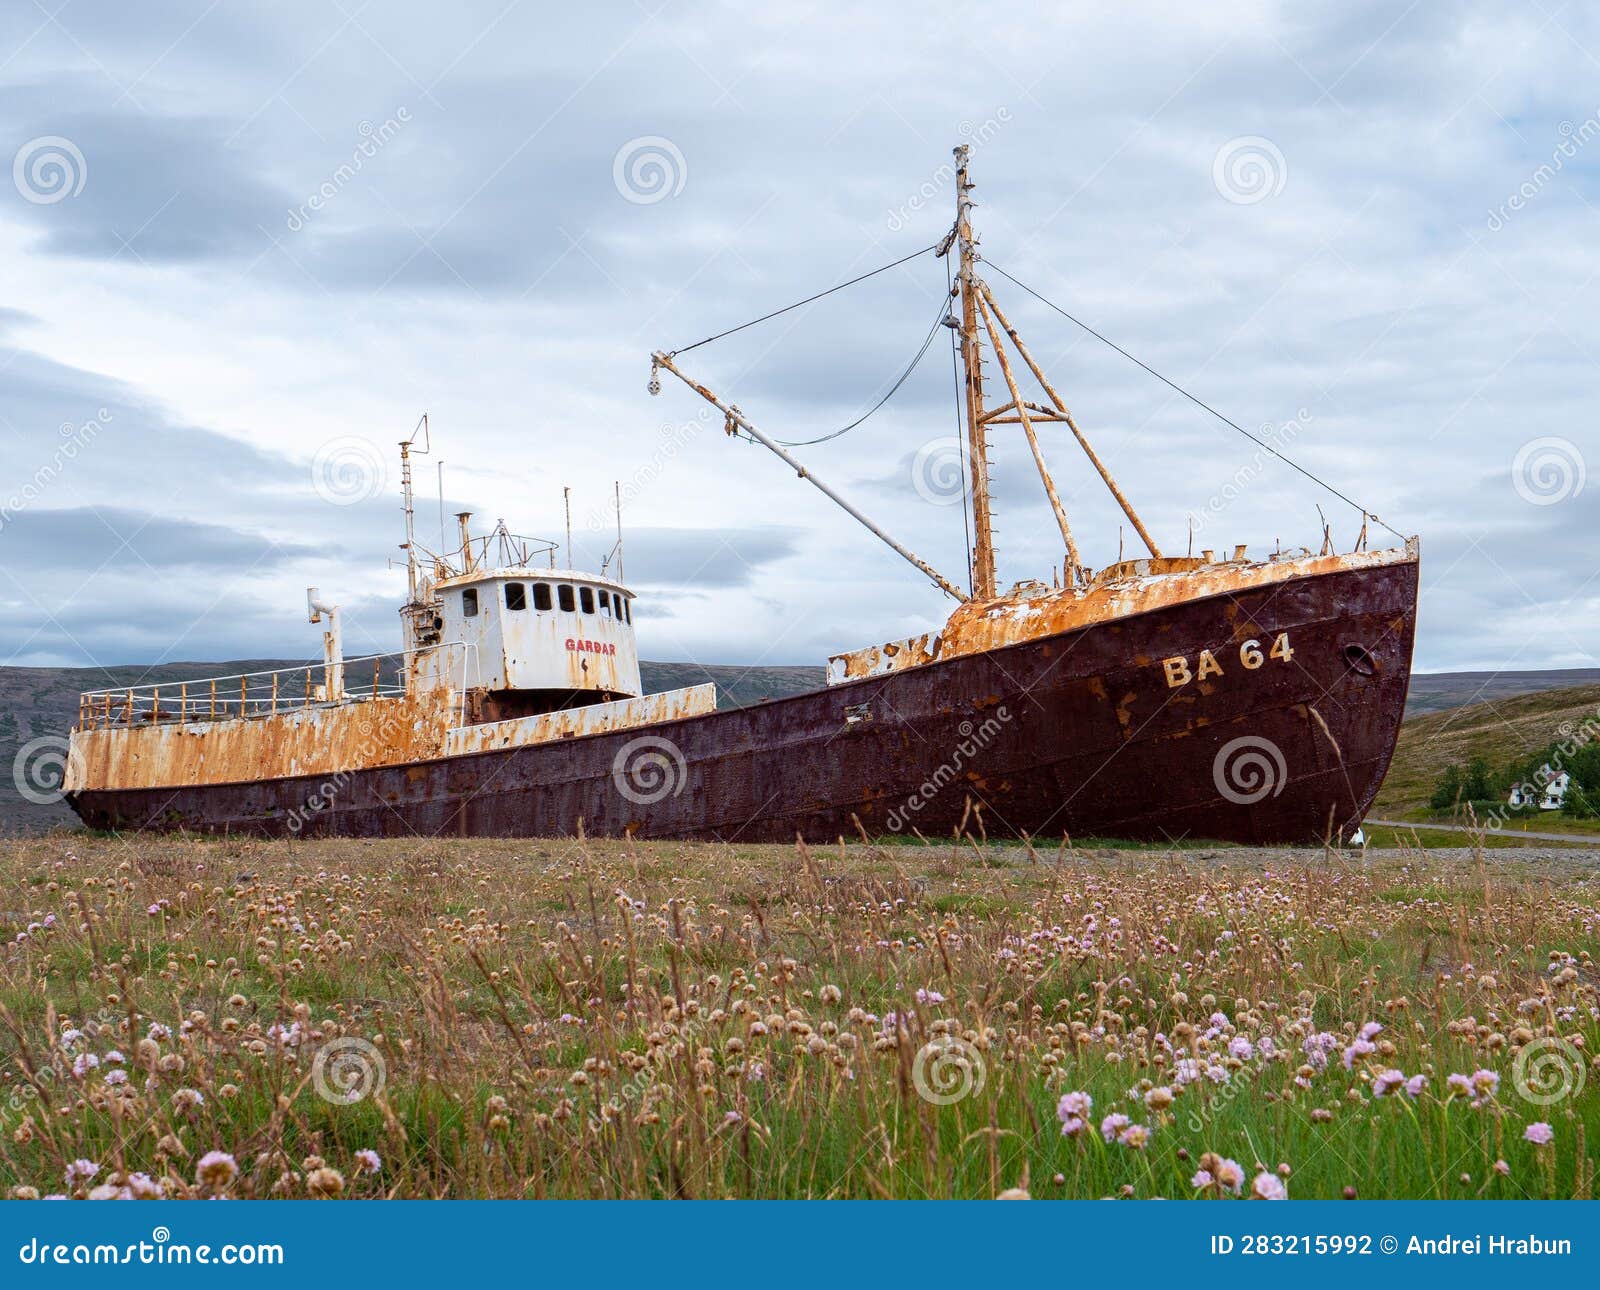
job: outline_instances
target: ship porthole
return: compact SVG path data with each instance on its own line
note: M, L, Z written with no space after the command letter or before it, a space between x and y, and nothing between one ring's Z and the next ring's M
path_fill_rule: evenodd
M1371 653L1365 646L1355 643L1349 643L1342 648L1347 665L1354 671L1364 676L1373 676L1377 669L1375 661Z

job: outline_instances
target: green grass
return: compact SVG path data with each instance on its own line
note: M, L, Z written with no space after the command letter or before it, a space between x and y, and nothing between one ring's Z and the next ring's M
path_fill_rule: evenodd
M16 943L0 963L0 1189L60 1190L69 1160L153 1176L173 1195L301 1196L318 1189L368 1197L986 1196L1024 1185L1037 1197L1195 1196L1191 1179L1207 1152L1279 1176L1294 1196L1590 1196L1600 1126L1600 1072L1550 1106L1531 1102L1517 1082L1518 1051L1600 1052L1597 879L1591 867L1416 849L1364 855L1076 846L1066 855L984 844L815 848L492 842L279 843L144 839L81 842L69 862L50 839L0 848L0 879L56 923ZM357 1054L363 1097L329 1102L318 1090L337 1052ZM1501 1086L1476 1107L1448 1094L1447 1075L1497 1072ZM197 1182L197 1160L212 1149L230 1152L243 1171L224 1185ZM1093 1096L1087 1131L1065 1137L1056 1104L1069 1091ZM1374 1080L1387 1069L1429 1076L1421 1095L1374 1096ZM1151 1130L1143 1148L1102 1139L1100 1121L1117 1113ZM112 1061L75 1073L75 1058L115 1047L132 1079L108 1083ZM1381 1023L1376 1052L1339 1060L1365 1024ZM1306 1040L1328 1032L1328 1065L1305 1076ZM247 869L259 880L231 891L212 877ZM1554 1127L1547 1148L1522 1138L1536 1119ZM381 1154L380 1174L360 1172L356 1152ZM23 1067L50 1072L36 1098ZM1169 1089L1170 1105L1146 1105L1145 1093ZM152 1022L175 1033L145 1042Z

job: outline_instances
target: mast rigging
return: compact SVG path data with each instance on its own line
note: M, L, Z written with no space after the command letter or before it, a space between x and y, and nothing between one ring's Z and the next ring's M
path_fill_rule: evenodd
M729 433L744 435L768 448L946 592L962 602L969 597L832 490L784 449L825 442L854 428L884 405L905 382L927 351L941 321L955 330L959 360L958 382L965 406L965 467L968 482L962 500L970 502L971 542L969 556L970 600L993 601L998 595L991 498L989 427L1020 424L1065 547L1067 589L1082 586L1089 577L1036 429L1040 424L1064 423L1153 558L1164 558L1155 539L1000 306L990 286L978 275L978 238L972 227L973 185L969 175L970 146L955 147L956 213L952 228L937 243L782 308L679 349L653 353L650 393L660 393L659 370L668 370L723 413ZM876 405L843 430L808 441L777 441L756 428L742 412L681 372L673 361L679 355L797 308L908 262L932 249L942 259L955 252L954 280L948 276L942 310L959 295L960 317L940 316L909 366ZM1010 399L1004 405L987 410L984 399L983 336L993 350ZM1345 501L1346 497L1117 346L1112 347ZM1008 342L1049 400L1048 404L1025 399L1005 349ZM995 265L1002 276L1103 341L1102 336Z

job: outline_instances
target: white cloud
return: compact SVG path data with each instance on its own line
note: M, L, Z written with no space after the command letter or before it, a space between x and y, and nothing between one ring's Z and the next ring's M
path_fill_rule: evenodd
M59 442L59 426L110 405L121 419L39 502L84 523L73 603L55 603L62 570L6 564L15 659L120 662L157 656L160 625L87 631L98 606L122 603L124 569L96 569L94 509L121 508L268 537L298 554L234 588L251 609L174 621L190 656L256 653L262 625L280 611L290 641L306 581L372 607L374 641L392 636L395 476L359 507L328 506L310 487L318 447L354 434L386 454L427 409L438 451L418 464L423 498L441 457L450 498L521 530L559 532L563 484L586 515L628 480L638 569L695 553L638 549L648 530L721 531L752 550L747 582L702 574L695 594L660 578L641 628L647 655L791 663L932 626L946 606L915 574L762 451L727 439L681 386L645 396L649 350L688 343L936 240L949 222L948 147L972 138L984 252L1250 429L1310 414L1289 453L1424 543L1421 667L1590 664L1600 613L1588 550L1593 491L1541 508L1519 497L1509 473L1522 443L1554 434L1600 456L1591 425L1599 147L1579 152L1496 230L1490 218L1599 109L1592 75L1600 18L1584 9L1343 5L1126 6L1086 13L1036 5L987 14L979 31L961 5L748 9L711 4L564 10L494 1L451 6L172 6L151 14L84 0L47 22L26 7L0 16L0 138L12 152L41 135L73 138L88 168L81 194L42 205L0 186L0 252L9 264L0 438L8 477L29 479ZM686 357L683 363L784 439L826 434L867 408L921 342L945 278L931 257ZM997 290L1160 540L1181 550L1187 520L1251 458L1250 445L991 273ZM912 489L906 462L953 426L948 355L938 345L893 403L851 435L801 455L910 545L953 576L965 566L958 508L929 507ZM1359 520L1289 469L1268 465L1214 523L1205 545L1316 543L1319 501L1347 544ZM1026 451L1017 437L997 443L997 525L1004 577L1042 576L1060 557ZM1121 517L1067 439L1046 446L1090 563L1115 558ZM685 159L683 191L653 204L628 200L613 185L618 148L649 135L669 139ZM1213 162L1232 139L1266 138L1287 167L1269 198L1241 203L1217 192ZM288 214L332 187L315 217L295 229Z

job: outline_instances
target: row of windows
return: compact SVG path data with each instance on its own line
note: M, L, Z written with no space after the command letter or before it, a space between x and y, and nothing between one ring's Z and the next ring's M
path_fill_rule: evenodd
M554 585L554 597L551 584L546 582L531 583L533 609L547 612L555 605L563 612L580 612L619 620L631 624L631 609L628 597L608 590L562 583ZM528 609L528 584L508 581L504 586L505 608L513 613ZM477 616L479 609L478 589L470 588L462 591L462 612L465 617Z

